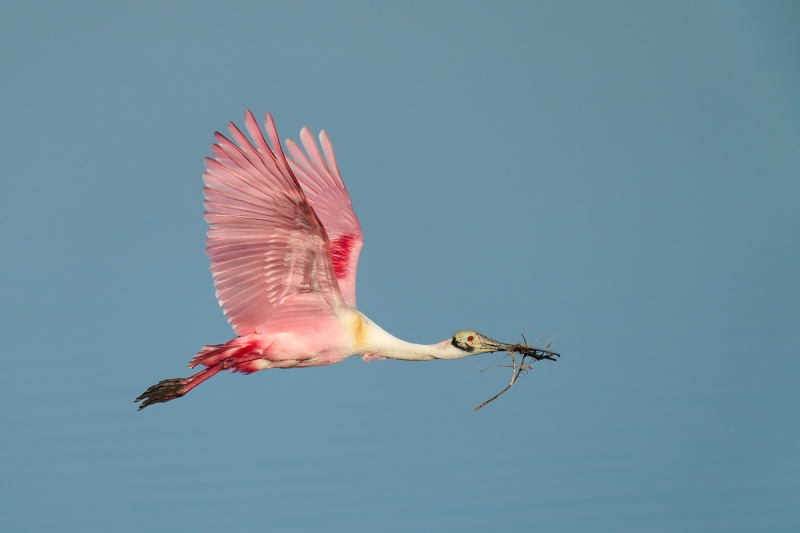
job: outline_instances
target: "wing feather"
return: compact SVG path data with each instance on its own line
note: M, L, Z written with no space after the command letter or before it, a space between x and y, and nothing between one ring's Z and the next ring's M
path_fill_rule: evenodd
M329 236L305 194L282 150L271 114L266 115L265 124L269 145L253 115L248 109L244 121L252 143L233 122L229 124L230 139L216 132L211 157L206 159L206 171L204 175L205 218L209 225L206 250L209 256L218 300L237 335L282 330L309 323L322 316L330 316L336 309L346 305L339 288L332 259Z
M340 174L329 137L323 130L320 134L320 142L325 156L324 160L308 128L302 128L300 138L305 154L293 140L286 140L286 146L290 156L289 166L300 184L307 198L326 230L329 239L333 266L339 287L346 303L351 307L356 307L356 279L358 258L363 245L363 235L361 227L353 209L351 200Z

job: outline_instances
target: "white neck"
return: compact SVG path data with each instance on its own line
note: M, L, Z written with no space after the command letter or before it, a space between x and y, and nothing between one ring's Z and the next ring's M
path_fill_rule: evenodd
M397 338L385 331L376 324L362 315L365 332L364 341L357 355L372 355L392 359L414 361L424 361L436 359L456 359L469 356L473 354L460 349L453 345L450 338L437 344L427 345L410 343Z

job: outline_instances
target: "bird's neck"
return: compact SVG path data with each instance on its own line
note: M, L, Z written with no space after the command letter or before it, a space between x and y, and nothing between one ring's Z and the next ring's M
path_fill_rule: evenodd
M437 359L455 359L472 355L455 347L450 339L430 345L410 343L397 338L385 331L376 324L362 315L363 326L364 330L363 341L359 346L358 355L412 361L423 361Z

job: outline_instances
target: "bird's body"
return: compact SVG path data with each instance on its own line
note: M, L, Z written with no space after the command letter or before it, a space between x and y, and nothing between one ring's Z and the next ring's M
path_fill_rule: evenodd
M204 346L188 365L206 367L191 377L164 380L146 390L136 401L142 402L139 408L180 397L221 370L249 373L271 368L290 368L330 365L357 354L368 361L381 358L412 360L453 359L512 348L470 330L460 331L451 338L433 345L418 345L399 340L378 326L357 309L355 293L357 262L363 242L362 231L338 169L330 141L324 131L319 135L324 159L307 127L300 134L305 153L291 140L286 142L290 157L283 153L271 115L266 114L265 125L271 148L249 109L245 116L245 125L253 140L252 144L232 122L228 128L235 143L217 132L204 177L205 217L209 225L207 248L218 299L237 336L226 344ZM532 357L549 359L558 354L533 348Z

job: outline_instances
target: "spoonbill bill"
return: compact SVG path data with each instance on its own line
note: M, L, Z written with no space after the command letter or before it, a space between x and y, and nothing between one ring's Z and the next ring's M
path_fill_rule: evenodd
M138 396L139 409L181 397L223 369L248 374L269 368L289 368L331 365L358 354L366 361L385 358L412 361L451 360L483 353L516 350L537 359L554 359L558 354L539 348L502 343L469 329L457 332L450 338L433 345L414 344L396 338L374 323L356 308L356 268L363 242L362 231L343 182L328 135L322 130L319 137L322 155L308 128L301 129L300 137L305 153L292 140L286 140L287 155L281 146L272 115L265 115L266 140L252 112L248 109L243 120L252 142L231 122L228 128L233 141L216 131L211 157L205 158L204 189L205 219L209 225L206 248L218 300L237 337L222 345L204 345L189 363L189 368L204 367L189 378L164 379Z

